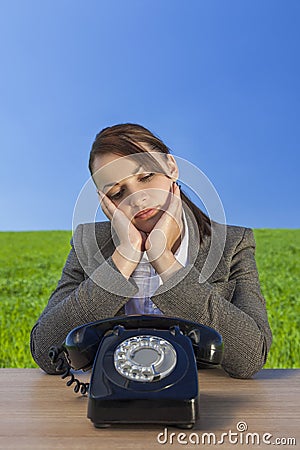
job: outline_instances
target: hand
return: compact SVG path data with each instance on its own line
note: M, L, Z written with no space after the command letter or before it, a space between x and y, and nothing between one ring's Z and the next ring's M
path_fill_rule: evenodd
M170 191L169 198L169 203L167 208L148 236L145 245L145 250L147 251L147 255L152 265L155 266L155 262L167 252L168 253L172 252L174 245L180 238L183 229L182 216L182 206L180 194L180 190L177 184L174 182Z
M101 208L111 222L113 227L116 232L120 242L117 248L118 252L122 255L122 257L137 265L141 259L147 237L146 233L140 231L136 228L125 214L119 209L115 205L103 192L99 190L98 193L100 197Z

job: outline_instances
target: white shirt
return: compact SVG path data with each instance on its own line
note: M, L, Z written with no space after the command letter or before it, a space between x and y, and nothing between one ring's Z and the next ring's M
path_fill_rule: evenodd
M150 263L146 252L144 252L140 262L131 276L136 283L139 289L136 295L125 304L125 314L163 314L155 304L151 301L151 297L162 283L161 278ZM183 228L183 238L181 243L174 255L178 262L184 267L188 264L188 248L189 236L185 213L182 208Z

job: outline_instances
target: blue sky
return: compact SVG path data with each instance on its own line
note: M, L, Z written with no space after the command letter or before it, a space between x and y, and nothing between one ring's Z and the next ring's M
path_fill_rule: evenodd
M90 175L87 168L89 151L95 135L104 127L122 122L141 123L163 139L176 155L190 161L202 170L214 185L222 201L228 223L257 228L299 228L299 156L300 64L299 53L300 31L300 4L298 0L281 1L277 0L205 0L147 0L81 1L75 0L27 1L7 0L0 4L0 45L1 53L0 90L0 144L1 154L0 177L0 230L71 229L73 211L78 194Z

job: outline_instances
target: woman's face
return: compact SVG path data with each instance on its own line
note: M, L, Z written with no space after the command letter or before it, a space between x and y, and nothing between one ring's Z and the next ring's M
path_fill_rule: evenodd
M171 155L167 155L167 162L164 155L157 154L156 158L163 167L166 173L158 173L157 169L152 170L143 168L139 153L139 160L137 160L136 155L122 156L114 154L107 154L96 157L93 167L93 177L98 188L107 195L117 208L123 211L137 229L148 233L152 230L168 206L170 199L172 184L178 177L178 169L175 160Z

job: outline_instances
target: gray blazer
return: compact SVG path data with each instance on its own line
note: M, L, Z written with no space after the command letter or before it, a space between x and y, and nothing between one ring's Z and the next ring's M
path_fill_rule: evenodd
M223 369L233 377L248 378L261 369L265 362L272 342L272 335L268 322L265 301L261 293L255 258L255 240L251 229L235 226L226 226L212 222L212 237L206 236L200 246L198 229L191 213L185 208L189 232L189 264L177 272L162 285L158 289L151 299L165 315L187 319L215 328L223 336L224 346ZM137 293L138 287L132 278L126 279L117 268L111 258L118 241L111 228L110 222L99 222L91 224L83 224L78 226L71 241L72 247L62 272L61 278L46 307L31 332L31 351L34 359L39 366L48 373L56 373L49 361L48 352L52 345L61 345L69 331L78 325L124 314L124 304Z

